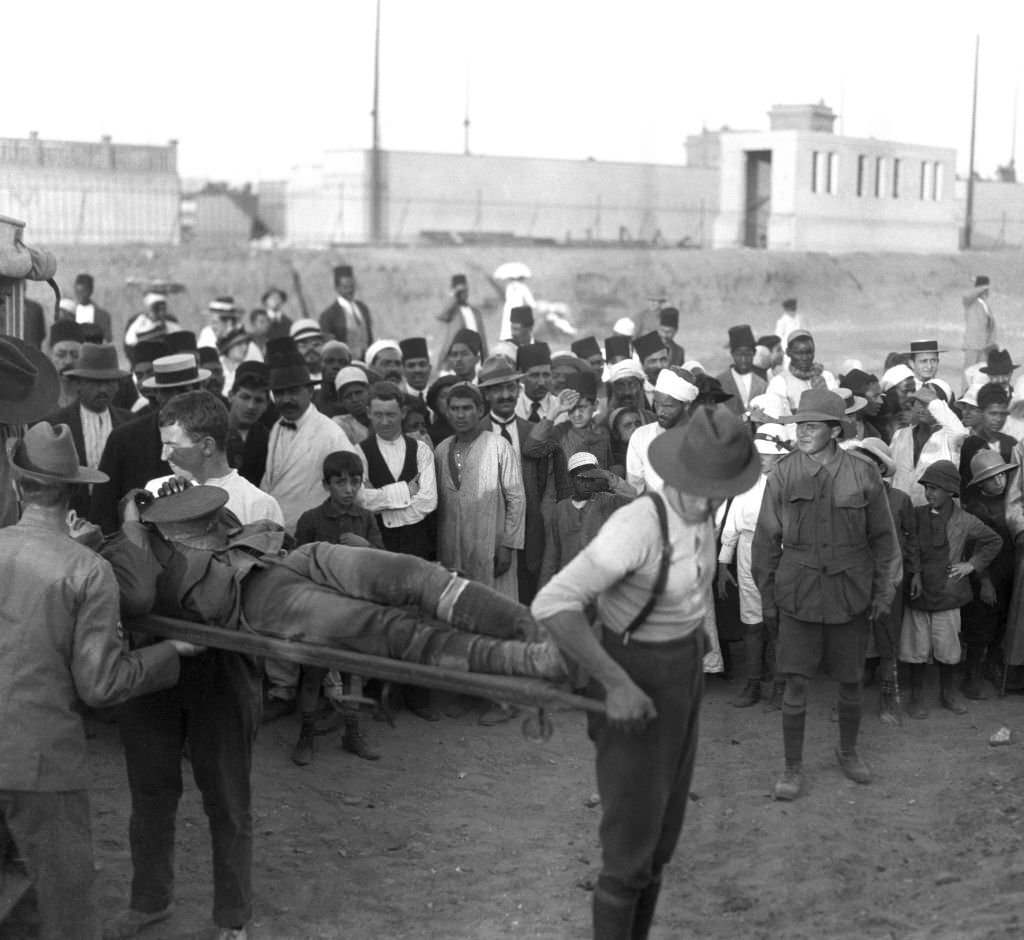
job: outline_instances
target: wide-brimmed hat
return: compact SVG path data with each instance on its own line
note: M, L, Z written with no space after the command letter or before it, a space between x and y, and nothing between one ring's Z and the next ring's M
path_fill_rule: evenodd
M988 352L986 365L982 366L979 371L988 375L1008 375L1021 366L1012 361L1011 353L1004 349L995 349Z
M961 489L961 478L956 466L950 460L938 460L927 467L918 480L922 486L926 484L933 485L952 494L959 494Z
M224 336L217 340L217 351L220 355L224 355L231 349L236 346L249 343L250 339L248 334L244 328L239 327L230 331Z
M523 378L523 373L518 371L501 356L490 356L481 366L477 378L477 385L480 389L512 382L517 382Z
M760 455L782 455L787 454L791 451L792 443L787 436L785 430L782 425L775 423L766 423L759 426L753 436L755 448Z
M196 485L170 495L157 498L140 511L140 517L145 522L154 524L184 522L203 518L217 511L227 503L229 497L227 491L218 486Z
M118 357L116 349L112 345L102 344L84 343L80 349L79 358L75 368L64 373L65 375L81 379L90 379L100 381L119 380L128 376L128 372L118 368Z
M906 352L910 355L916 355L922 353L933 353L937 354L947 352L948 350L940 348L936 340L928 340L924 341L915 341L910 343L910 349Z
M110 480L106 473L80 465L70 429L66 424L51 425L44 420L28 429L12 450L10 461L16 476L47 483L79 483L83 484L104 483Z
M304 318L298 320L292 324L289 333L290 337L296 342L317 338L324 338L324 333L317 321L310 318Z
M239 318L242 312L236 305L233 297L229 296L221 296L212 301L208 305L208 310L220 318L235 319Z
M39 420L56 408L60 393L60 379L52 362L39 350L14 337L0 335L0 424L19 425Z
M688 494L710 498L725 498L743 493L751 488L760 474L760 458L745 424L725 406L701 409L684 425L669 429L654 439L648 450L648 458L653 469L666 483Z
M282 304L286 303L288 298L287 292L275 286L272 286L265 290L261 296L261 303L265 306L269 296L276 293L282 298Z
M854 443L850 448L851 452L862 451L874 458L884 466L883 476L888 477L895 473L896 465L888 445L880 439L875 437L867 437Z
M196 355L189 353L180 353L159 358L153 361L153 375L142 382L142 389L162 389L194 385L209 379L211 374L208 370L199 368Z
M975 454L970 463L970 469L971 477L968 486L973 486L981 483L997 475L1017 468L1018 464L1003 461L1000 453L986 448Z
M817 421L844 421L846 414L846 406L843 398L835 392L825 389L809 389L802 393L796 413L778 418L778 422L784 424Z
M851 389L844 387L840 387L835 391L843 398L845 406L845 414L850 415L855 413L866 407L868 403L867 399L854 393Z

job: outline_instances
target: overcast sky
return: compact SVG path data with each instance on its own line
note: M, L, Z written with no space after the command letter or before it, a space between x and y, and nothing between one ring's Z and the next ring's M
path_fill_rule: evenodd
M851 3L708 0L382 0L381 137L385 148L461 152L468 82L472 152L682 163L684 138L702 128L764 129L771 104L825 101L840 115L837 132L957 148L960 173L967 171L974 38L982 35L976 168L987 177L1011 156L1015 88L1024 84L1024 2L924 2L920 0L855 0ZM45 6L7 2L0 18L5 70L0 136L25 136L33 129L45 137L92 140L109 133L118 141L156 143L179 139L181 175L239 180L285 178L293 165L316 163L324 149L367 147L371 139L374 0L253 2L179 0L175 3L51 0Z

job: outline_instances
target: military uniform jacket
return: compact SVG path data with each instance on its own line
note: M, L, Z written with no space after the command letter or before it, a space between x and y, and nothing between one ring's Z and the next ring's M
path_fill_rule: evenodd
M876 468L838 448L832 461L824 465L798 451L781 458L769 475L752 546L752 570L766 617L782 612L800 620L816 623L845 623L866 612L875 598L887 606L894 597L893 572L900 570L899 545L882 480Z

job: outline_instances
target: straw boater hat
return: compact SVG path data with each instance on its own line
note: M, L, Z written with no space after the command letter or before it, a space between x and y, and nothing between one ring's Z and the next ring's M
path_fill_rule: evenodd
M108 344L100 344L84 343L81 348L76 368L63 373L67 376L98 381L113 381L128 377L128 372L118 369L118 358L116 349Z
M0 336L0 424L17 425L30 423L39 420L56 408L60 392L60 379L52 362L40 351L18 339L10 336Z
M188 487L180 492L156 499L140 511L142 521L155 524L185 522L203 518L218 510L226 504L229 498L227 491L217 486L197 485Z
M974 486L997 475L1017 468L1018 464L1011 462L1004 462L998 452L986 448L978 452L972 459L970 463L971 478L967 486Z
M910 348L907 352L911 355L915 355L923 353L933 353L937 354L947 352L948 350L940 348L937 341L933 340L915 341L910 343Z
M142 383L142 388L154 390L196 385L209 379L211 374L208 370L198 368L196 356L190 353L180 353L159 358L153 361L153 375Z
M66 424L51 425L43 420L26 431L24 437L18 441L11 454L10 462L16 476L46 483L68 483L83 484L106 483L109 479L106 473L80 465L70 429Z
M220 318L227 319L237 319L241 312L234 302L234 298L230 296L223 296L215 299L208 304L208 310Z
M745 424L724 405L700 410L684 425L672 428L655 438L648 450L648 458L654 471L668 484L688 494L714 499L725 498L743 493L751 488L760 474L760 458Z

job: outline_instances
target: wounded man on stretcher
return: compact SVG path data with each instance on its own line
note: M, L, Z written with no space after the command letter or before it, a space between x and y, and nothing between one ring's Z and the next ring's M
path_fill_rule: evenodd
M126 619L152 613L290 640L321 644L372 655L465 671L560 680L566 677L566 666L555 644L540 632L528 609L488 588L416 557L372 549L361 545L315 542L285 553L283 529L271 522L242 525L225 507L227 492L215 486L195 486L156 500L138 511L130 500L121 533L103 544L101 551L114 568L121 593L121 613Z

